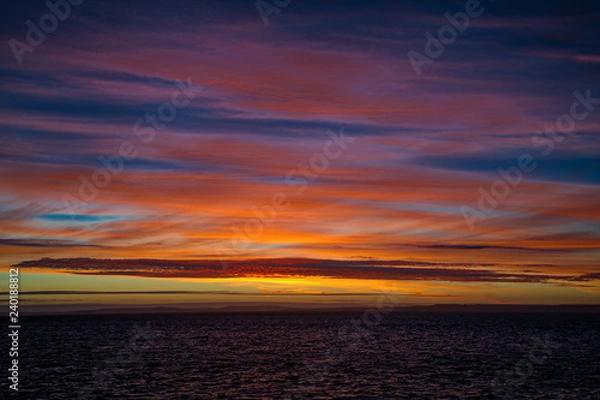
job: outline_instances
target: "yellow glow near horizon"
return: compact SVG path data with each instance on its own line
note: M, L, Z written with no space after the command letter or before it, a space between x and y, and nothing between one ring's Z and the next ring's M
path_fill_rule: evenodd
M407 281L343 279L316 277L257 277L223 278L157 278L105 275L89 275L41 272L20 269L20 292L25 303L30 305L53 304L121 304L126 305L196 303L201 304L213 302L226 303L253 302L319 304L339 303L372 305L381 294L395 295L403 304L445 304L451 303L506 304L598 304L600 288L575 286L569 287L535 283L509 283L453 282L415 280ZM30 292L66 292L59 294L26 294ZM87 294L78 292L103 292L100 294ZM1 283L7 284L5 275ZM151 292L142 295L138 292Z

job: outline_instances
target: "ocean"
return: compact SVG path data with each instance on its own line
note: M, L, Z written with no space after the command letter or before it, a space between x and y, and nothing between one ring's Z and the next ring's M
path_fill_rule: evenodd
M173 399L573 399L600 399L600 314L458 313L393 312L383 315L370 315L360 312L224 313L144 315L31 316L22 318L19 342L19 394L5 398L50 400L55 399ZM5 377L1 393L11 392Z

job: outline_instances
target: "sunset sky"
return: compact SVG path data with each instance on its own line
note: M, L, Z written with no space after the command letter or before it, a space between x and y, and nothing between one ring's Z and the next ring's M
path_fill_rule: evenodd
M292 1L263 18L254 1L86 1L71 8L39 44L31 45L39 36L26 33L50 12L44 1L15 2L2 13L0 153L0 260L3 267L28 261L19 268L23 304L35 305L288 303L367 304L383 292L394 293L406 304L457 303L600 304L600 3L594 0L496 1L405 1ZM442 52L430 43L451 22L464 25L446 30ZM456 15L470 13L467 27ZM7 273L0 280L7 288Z

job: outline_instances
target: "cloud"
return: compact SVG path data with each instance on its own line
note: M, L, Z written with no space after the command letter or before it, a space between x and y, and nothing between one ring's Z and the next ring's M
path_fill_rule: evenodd
M590 281L598 279L598 274L570 275L530 273L502 272L485 269L480 265L458 264L435 265L431 263L398 260L392 261L371 260L349 261L314 259L267 259L227 260L228 268L223 268L219 260L167 260L145 259L118 260L81 258L77 259L58 259L45 258L38 260L22 262L14 266L20 268L33 267L77 274L108 275L125 275L145 277L178 278L227 278L258 277L319 277L353 279L396 280L416 280L461 282L548 283L556 281L568 282L573 281Z
M48 239L0 239L0 246L8 246L31 247L40 247L57 248L61 247L74 248L92 248L96 247L98 248L103 247L97 245L78 243L75 241Z
M4 78L0 94L0 209L2 246L11 262L44 256L61 257L202 259L224 254L226 258L278 257L347 258L358 256L389 260L419 260L409 264L362 267L343 263L334 269L317 264L288 267L294 273L366 276L370 273L403 279L548 280L555 276L581 276L596 271L600 245L598 222L600 124L596 110L547 158L537 158L538 168L507 196L475 233L470 232L461 215L462 206L477 204L479 187L487 188L498 178L496 168L511 166L522 152L530 151L531 135L569 110L574 90L598 89L598 1L493 3L417 80L406 55L409 50L424 51L425 34L447 24L444 14L464 10L464 1L443 1L299 3L275 16L267 30L251 3L177 0L166 6L159 2L126 3L116 13L113 5L97 1L73 10L69 19L18 67L10 50L0 53L0 72ZM296 188L286 183L286 174L322 150L328 131L341 127L357 141L299 196L290 196L292 206L276 218L248 248L231 250L233 231L256 216L255 208L267 205L275 192L292 193ZM79 194L81 175L89 177L102 165L98 157L115 155L123 141L133 141L140 153L84 208L71 217L62 199L65 194ZM198 86L195 99L150 143L142 143L133 132L133 124L169 99L177 81L190 77ZM25 36L24 21L47 11L44 6L18 2L0 17L4 42ZM175 273L208 274L203 268ZM463 266L482 272L472 275L458 269ZM536 273L520 274L526 264ZM143 273L138 265L131 274Z

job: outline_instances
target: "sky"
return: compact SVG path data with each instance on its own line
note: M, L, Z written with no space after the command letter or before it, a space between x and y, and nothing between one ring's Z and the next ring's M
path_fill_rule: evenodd
M34 305L290 303L301 304L366 304L382 293L394 293L406 304L457 303L600 304L600 5L596 0L494 1L256 1L71 1L13 3L1 15L0 90L0 263L5 270L18 263L24 303ZM7 273L0 280L7 289Z

